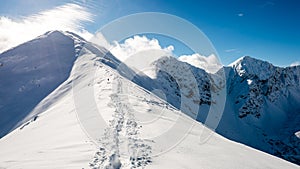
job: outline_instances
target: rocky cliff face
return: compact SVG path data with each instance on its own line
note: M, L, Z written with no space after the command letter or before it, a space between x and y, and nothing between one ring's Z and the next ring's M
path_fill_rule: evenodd
M227 92L226 99L226 103L219 126L216 130L224 136L272 154L298 164L300 164L300 149L299 145L300 141L296 134L300 129L300 66L283 68L275 66L270 63L246 56L241 58L229 66L220 71L225 71L226 86ZM153 63L156 75L155 83L165 93L167 101L187 114L201 122L206 122L213 104L218 105L219 103L211 95L218 95L219 88L225 84L217 82L214 77L217 75L207 73L203 70L179 61L172 57L163 57Z
M257 128L256 134L261 135L259 136L262 141L261 145L256 146L259 148L277 156L293 162L299 164L300 158L299 159L300 149L299 145L300 141L295 133L300 130L300 116L299 112L300 108L300 66L296 66L283 68L274 66L267 62L254 59L250 57L243 57L231 65L230 71L231 71L230 75L228 78L228 97L230 97L232 102L233 108L240 121L248 121L248 127Z

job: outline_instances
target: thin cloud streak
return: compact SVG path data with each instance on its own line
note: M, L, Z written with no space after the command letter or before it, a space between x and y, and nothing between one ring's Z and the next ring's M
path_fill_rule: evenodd
M234 48L232 49L228 49L224 51L227 52L229 53L230 52L237 52L238 50Z
M259 7L261 8L270 7L275 5L275 3L271 1L266 1L266 2L260 5Z
M76 33L80 35L85 38L89 38L93 35L83 28L83 23L88 22L93 22L93 16L87 9L76 4L69 3L64 5L29 16L18 19L12 19L4 16L0 16L0 53L8 49L18 45L32 39L50 30L54 30L71 31Z

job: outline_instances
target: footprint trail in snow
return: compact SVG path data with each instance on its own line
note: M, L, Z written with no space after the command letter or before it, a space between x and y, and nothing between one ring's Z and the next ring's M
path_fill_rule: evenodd
M90 163L90 167L94 169L108 169L131 168L143 168L151 162L151 146L147 145L143 139L139 138L139 129L141 126L137 124L134 116L133 111L128 100L127 87L126 81L120 77L115 77L113 81L114 83L113 90L113 94L110 95L111 103L115 109L112 120L109 121L109 126L105 130L104 136L100 141L100 146L94 157L93 161Z

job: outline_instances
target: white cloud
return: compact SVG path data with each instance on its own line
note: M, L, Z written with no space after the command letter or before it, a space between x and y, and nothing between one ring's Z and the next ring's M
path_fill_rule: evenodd
M217 57L213 54L212 54L208 56L203 56L197 53L196 54L188 55L183 55L178 58L178 60L188 63L194 66L205 70L210 73L214 73L218 71L222 66L222 65L219 61Z
M78 34L85 38L89 38L93 36L83 28L82 23L85 22L92 22L92 14L87 11L87 9L76 4L66 4L61 6L60 6L53 9L44 11L37 14L21 18L22 19L12 19L4 16L0 16L0 52L1 52L15 46L32 39L50 30L56 30L71 31Z
M235 48L233 48L224 50L226 53L236 54L240 54L242 52L240 50Z
M241 17L245 15L243 13L239 13L238 16Z
M293 62L290 66L299 66L300 65L300 61L295 61L297 62Z
M261 8L270 7L275 5L275 3L271 1L266 1L268 2L265 2L261 5L260 6Z
M162 47L157 39L153 38L154 39L149 39L145 36L135 36L132 38L128 38L122 43L114 42L114 44L110 46L111 53L119 59L124 62L128 65L137 69L138 70L142 71L142 69L148 67L150 62L151 63L154 61L163 56L174 56L173 52L174 50L174 46L170 45L167 47ZM222 67L217 57L212 54L208 56L203 56L196 53L191 55L183 55L178 57L178 60L184 62L188 63L196 67L206 70L207 72L214 73ZM104 42L102 35L99 41ZM107 42L104 43L107 44Z
M174 50L174 47L170 45L170 46L164 48L160 46L159 41L156 39L149 39L145 36L134 36L133 38L129 38L124 41L124 43L113 42L115 43L111 46L113 46L111 50L112 54L113 54L117 57L122 61L126 60L129 57L133 55L147 51L149 52L150 50L155 51L161 50L167 53L165 54L168 55L172 55L172 51Z

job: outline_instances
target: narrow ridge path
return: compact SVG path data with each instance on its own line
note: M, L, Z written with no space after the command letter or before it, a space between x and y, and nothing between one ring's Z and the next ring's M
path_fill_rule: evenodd
M151 146L145 144L143 139L139 138L139 128L142 127L138 125L136 121L131 107L128 99L128 95L127 88L129 84L123 78L119 77L115 77L114 81L115 83L112 88L113 92L110 96L111 104L114 105L115 109L112 120L109 121L109 126L105 129L105 133L103 137L100 141L100 146L94 157L93 161L90 163L90 167L94 169L109 169L132 168L145 168L148 164L152 162L151 157Z

